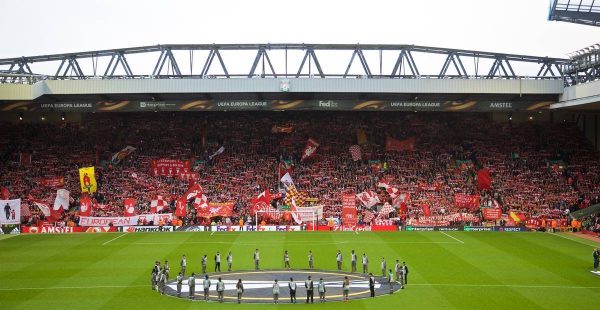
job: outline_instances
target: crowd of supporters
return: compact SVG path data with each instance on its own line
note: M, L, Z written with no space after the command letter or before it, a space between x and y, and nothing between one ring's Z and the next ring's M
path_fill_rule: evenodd
M61 220L76 226L80 194L78 167L96 166L98 192L93 195L93 216L119 216L123 214L123 199L135 198L137 213L149 213L151 198L158 194L168 198L169 207L162 212L173 212L176 200L186 192L190 182L176 178L151 175L150 160L162 158L190 160L209 201L234 201L234 217L222 221L237 222L250 216L249 201L267 188L274 192L280 187L278 168L282 160L293 164L291 175L298 189L324 206L325 217L341 217L341 193L348 192L377 191L382 202L391 202L385 190L376 186L381 179L411 196L403 220L423 219L423 204L428 206L432 217L468 213L480 216L480 210L456 209L453 199L456 193L479 194L483 206L500 205L505 213L511 210L522 211L533 217L558 218L572 211L600 202L600 171L598 155L573 123L499 123L491 121L488 114L431 113L214 112L210 113L161 113L85 114L82 123L42 124L0 123L0 184L9 190L12 198L21 198L28 209L27 222L44 218L29 199L33 198L53 203L57 188L41 186L40 179L61 176L72 197L71 207ZM387 136L398 139L415 138L415 151L390 152L384 147ZM492 181L491 189L478 190L475 176L481 167L489 169ZM348 149L357 143L357 130L364 130L367 140L361 145L362 159L354 162ZM309 136L320 144L314 157L304 162L299 159ZM128 145L137 149L119 164L110 162L112 155ZM183 223L202 223L210 220L196 218L192 211ZM273 126L291 128L291 132L273 133ZM31 163L22 163L19 154L31 154ZM208 158L222 145L225 151L212 159ZM365 207L358 208L360 221Z

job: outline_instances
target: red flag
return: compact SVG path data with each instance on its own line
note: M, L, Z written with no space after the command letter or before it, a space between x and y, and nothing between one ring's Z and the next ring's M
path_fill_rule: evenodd
M478 190L490 189L491 185L491 178L489 170L487 168L483 168L478 171L477 176L477 182Z
M267 189L255 198L251 200L252 212L252 214L256 214L257 211L264 211L273 210L273 209L270 204L272 199L271 195L269 190Z
M204 194L200 194L202 195L197 196L194 201L193 204L194 207L198 213L199 216L200 212L203 212L203 210L208 208L208 203L207 198Z
M415 147L415 141L416 141L415 137L408 138L404 140L399 140L389 137L387 137L386 142L386 151L414 151Z
M424 216L431 216L431 212L429 206L424 204L422 205L421 206Z
M311 138L309 138L302 154L301 161L304 161L312 157L316 154L316 151L320 144L315 140Z
M366 207L370 208L380 202L378 195L374 192L369 190L366 191L358 194L356 196Z
M290 209L292 216L294 220L297 224L302 224L303 221L301 216L298 212L298 209L296 205L295 200L292 198L290 205Z
M185 217L187 213L187 201L185 198L181 198L176 201L176 206L175 215L179 217Z
M51 209L49 205L50 204L45 203L42 201L38 199L33 198L30 194L28 197L28 199L29 201L38 207L43 214L47 217L49 217L51 214Z
M192 200L190 199L195 199L197 196L202 195L203 191L203 189L199 184L195 183L189 187L188 191L184 194L183 198L187 201Z
M10 196L10 194L9 190L5 187L1 187L0 194L0 195L2 198L2 200L9 200Z
M128 217L137 215L136 214L135 205L135 199L133 198L125 198L123 204L124 202L124 216Z
M92 202L89 196L85 195L87 196L82 196L80 200L80 206L79 215L82 216L89 216L91 215L92 207Z

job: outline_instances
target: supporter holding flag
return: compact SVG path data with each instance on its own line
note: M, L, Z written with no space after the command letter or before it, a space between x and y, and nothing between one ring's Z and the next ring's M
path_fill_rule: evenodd
M320 144L315 140L311 138L309 138L305 146L304 150L302 154L301 161L304 161L309 159L313 157L316 153L316 151Z
M135 199L133 198L127 198L123 200L124 208L124 216L128 217L137 215L136 214L135 205Z

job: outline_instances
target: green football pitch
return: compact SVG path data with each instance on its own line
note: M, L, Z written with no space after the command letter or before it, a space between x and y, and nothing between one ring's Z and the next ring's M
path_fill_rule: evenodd
M591 273L594 242L562 234L540 233L456 232L241 232L180 232L176 233L134 233L38 235L3 236L0 240L0 309L215 309L232 308L255 309L273 308L362 309L441 309L445 308L478 309L598 309L600 301L600 277ZM248 270L253 268L252 254L256 247L261 250L261 268L281 270L283 250L289 250L292 268L307 269L307 251L313 250L316 269L336 270L335 254L338 249L344 254L343 269L350 270L349 253L353 248L358 254L367 253L370 259L370 269L378 272L380 258L385 256L389 268L395 260L406 261L410 269L407 288L394 294L370 299L353 300L348 303L332 302L321 304L240 305L186 300L163 296L150 289L150 273L154 260L169 260L172 278L179 270L179 263L182 253L188 257L188 273L200 271L200 258L203 253L209 256L208 270L213 267L212 258L215 252L233 252L234 270ZM283 289L282 300L286 300L287 292Z

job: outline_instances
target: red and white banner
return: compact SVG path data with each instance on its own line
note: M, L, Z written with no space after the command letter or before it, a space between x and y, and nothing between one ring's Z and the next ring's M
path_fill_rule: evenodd
M202 195L203 193L203 189L199 184L195 183L189 187L187 191L184 195L183 198L187 201L194 199L198 196Z
M138 221L138 216L128 217L92 217L80 216L79 221L79 226L88 226L92 227L103 226L128 226L137 225Z
M193 203L193 207L199 212L204 209L208 208L208 202L207 197L203 194L202 194L198 196L197 195Z
M181 161L182 160L164 159L157 159L151 161L151 169L150 174L153 176L177 176L183 173L189 173L191 169L191 164L189 160Z
M386 202L383 206L379 212L378 216L387 218L388 217L390 213L394 212L395 210L390 204Z
M351 155L352 160L354 161L358 161L362 160L362 153L361 149L359 145L353 145L349 147L349 151Z
M316 151L320 144L315 140L311 138L309 138L305 146L304 150L302 154L301 161L304 161L311 158L312 157L316 154Z
M465 208L474 209L479 207L479 195L457 194L455 194L454 201L455 206L459 208Z
M59 187L63 187L64 185L64 177L60 176L61 177L56 177L40 178L39 182L40 186L45 187L55 187L53 188Z
M150 212L152 213L156 213L161 211L167 207L168 205L167 201L164 199L162 195L156 195L151 201L151 205Z
M135 216L134 216L137 220L142 222L143 224L144 220L146 223L153 222L155 226L156 225L161 221L167 225L172 222L173 218L173 214L167 213L163 214L142 214Z
M198 172L181 172L177 177L181 180L187 181L189 182L194 181L198 181L200 178L200 176Z
M97 227L104 226L136 226L138 223L138 221L149 223L150 222L157 224L161 221L166 224L171 223L173 216L172 214L145 214L141 215L127 217L89 217L81 216L80 218L79 225L82 226Z
M209 218L218 216L229 217L233 214L233 210L234 202L225 202L223 203L208 203L208 207L200 208L197 209L198 218L199 217Z
M123 200L124 208L124 216L127 217L133 216L136 215L135 204L135 199L133 198L127 198Z
M368 190L367 191L357 194L356 196L362 204L369 208L373 207L375 205L380 202L378 195L375 192Z
M269 211L274 210L270 203L272 199L271 195L269 190L267 189L255 198L251 200L251 211L253 215L255 215L257 211Z
M385 147L386 151L414 151L415 147L415 141L416 141L415 137L408 138L404 140L399 140L389 137L387 137Z
M342 194L342 222L344 226L355 226L357 223L356 197L354 193L348 194Z
M499 208L483 208L483 216L485 220L497 220L501 218L502 216L502 210Z
M42 213L43 213L45 217L50 217L51 213L49 204L46 203L38 199L35 199L30 195L28 199L29 201L39 208Z
M187 200L183 197L176 201L176 204L175 215L179 217L185 217L187 214Z
M85 195L80 198L80 216L89 216L91 215L92 207L92 202L89 196Z

